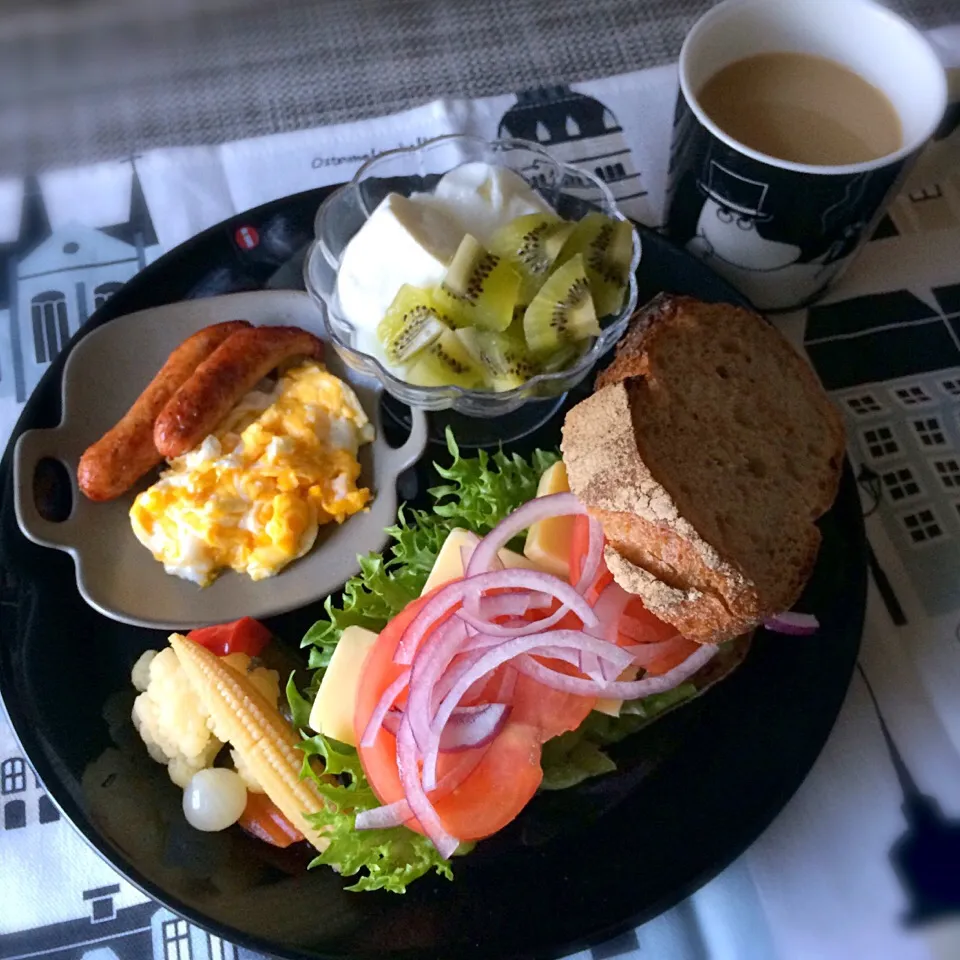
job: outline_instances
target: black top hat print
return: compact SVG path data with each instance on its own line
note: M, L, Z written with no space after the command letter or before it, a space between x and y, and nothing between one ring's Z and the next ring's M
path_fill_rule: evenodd
M763 212L763 205L768 189L768 185L739 175L725 168L715 161L710 161L706 181L698 180L698 187L711 198L723 206L743 216L760 221L769 221L773 215Z

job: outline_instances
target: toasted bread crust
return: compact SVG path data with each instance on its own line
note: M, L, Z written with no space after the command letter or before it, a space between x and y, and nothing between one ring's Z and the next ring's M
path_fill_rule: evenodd
M725 316L749 316L751 311L729 304L706 304L691 297L662 293L638 310L631 320L626 332L617 345L614 361L597 376L596 390L633 377L646 377L649 372L649 353L656 348L656 337L670 322L682 317L707 313L715 314L720 324ZM828 440L821 485L811 490L811 517L816 519L828 510L836 498L846 446L845 431L841 415L825 394L813 370L796 352L790 343L773 325L768 325L771 348L781 350L791 373L805 381L811 397L819 399L819 410Z
M606 561L618 584L641 597L650 611L699 642L717 642L738 636L774 614L794 606L815 564L821 536L813 521L830 507L837 489L844 448L843 424L809 367L780 334L747 311L726 305L705 305L689 298L660 296L637 315L618 348L616 361L598 377L596 393L569 411L563 429L563 453L571 488L603 525L607 538ZM668 376L656 368L658 338L672 324L701 337L708 323L712 332L722 331L724 322L742 324L754 337L755 347L775 356L786 377L795 377L809 418L823 428L805 466L814 479L811 490L794 488L784 493L794 511L785 546L783 570L765 571L759 580L748 575L739 557L727 555L699 531L670 492L684 486L679 477L655 475L641 441L643 422L634 417L656 416L657 376Z

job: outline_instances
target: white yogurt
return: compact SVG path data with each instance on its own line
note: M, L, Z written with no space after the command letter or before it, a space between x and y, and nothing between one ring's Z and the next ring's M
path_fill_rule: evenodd
M443 212L449 217L459 223L462 233L469 233L486 246L498 228L520 216L536 213L554 214L554 210L513 170L480 162L471 162L455 168L442 177L432 194L414 194L413 199Z
M355 348L378 358L384 366L399 375L400 368L388 365L377 337L377 327L403 284L424 288L439 285L466 232L486 244L495 231L517 217L532 213L553 213L552 209L511 169L473 161L450 171L441 178L432 194L414 194L409 198L389 193L344 249L337 281L337 292L342 314L357 331Z

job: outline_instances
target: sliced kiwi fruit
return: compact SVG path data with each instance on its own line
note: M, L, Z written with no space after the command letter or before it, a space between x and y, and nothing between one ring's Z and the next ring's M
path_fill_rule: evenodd
M487 386L499 392L513 389L523 384L539 372L539 365L527 347L522 329L512 325L507 331L501 332L466 327L457 332L473 356L483 368Z
M473 236L466 234L463 239L440 286L435 292L435 301L440 309L450 316L456 327L476 326L499 331L506 329L512 320L521 282L517 271L500 257L487 251Z
M576 223L558 258L558 263L562 264L578 254L582 255L594 300L597 316L601 318L619 312L622 306L628 280L633 250L633 232L629 222L610 218L598 212L592 212Z
M582 255L577 254L551 274L524 313L523 324L524 334L528 347L535 356L544 357L567 345L601 333Z
M496 231L489 243L491 252L503 258L518 272L521 278L518 302L522 306L529 304L545 281L553 265L576 226L553 215L534 213L515 218Z
M450 319L435 303L432 292L405 284L400 289L378 326L377 333L387 359L392 365L402 365L408 362L438 339L450 326Z
M553 373L573 367L590 346L588 340L583 340L576 343L570 343L563 345L553 352L545 356L541 362L541 373Z
M405 373L405 379L414 385L431 387L453 385L465 388L481 388L485 386L485 375L483 367L467 347L459 335L460 331L446 330L432 343L418 354Z

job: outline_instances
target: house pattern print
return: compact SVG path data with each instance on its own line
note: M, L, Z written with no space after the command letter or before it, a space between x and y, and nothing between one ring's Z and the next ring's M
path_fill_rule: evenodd
M640 208L640 201L648 196L619 122L610 109L595 98L565 85L556 85L523 91L517 94L517 101L502 117L497 132L500 138L517 138L539 143L556 159L591 171L609 187L620 208L630 215Z
M43 876L20 876L17 883L29 887L36 881L42 888L29 890L27 896L42 896L46 921L43 926L11 933L16 917L5 912L12 899L9 890L0 901L0 957L10 960L44 957L53 960L252 960L259 957L187 922L148 899L122 880L85 888L61 882L57 871L45 871ZM92 853L54 806L31 767L19 753L9 747L4 732L0 730L0 744L9 748L0 763L0 863L12 863L17 854L29 850L56 849L64 856L84 863L87 857L98 870L90 876L110 880L113 872Z
M849 441L848 450L870 514L876 513L891 544L902 557L902 565L927 615L933 617L960 610L960 590L955 573L960 569L960 284L931 284L855 296L808 309L802 342L821 380L844 412ZM896 237L927 239L942 230L960 228L960 172L938 183L901 195L878 233L878 241L897 243Z
M51 210L42 183L31 177L25 183L19 235L13 243L0 248L0 397L24 403L52 360L90 315L127 281L159 255L160 250L138 177L131 160L124 175L115 180L115 188L128 193L123 221L95 227L69 220L69 211Z

